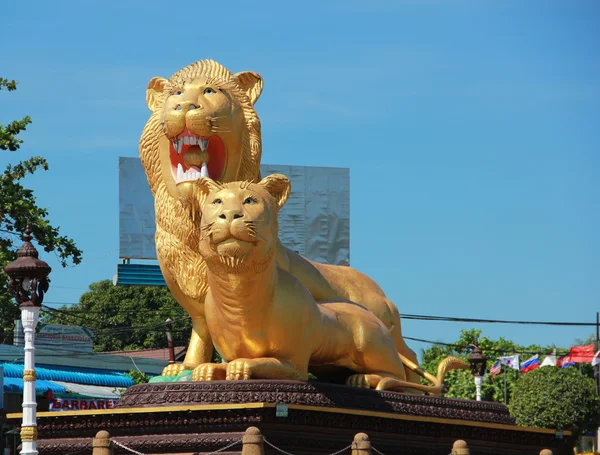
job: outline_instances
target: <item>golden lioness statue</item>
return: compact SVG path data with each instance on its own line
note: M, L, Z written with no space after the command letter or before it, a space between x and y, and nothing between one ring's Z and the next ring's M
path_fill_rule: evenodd
M223 182L245 180L255 182L260 180L261 139L259 119L253 107L261 94L263 85L262 78L255 72L232 73L221 65L211 60L201 60L178 71L169 79L153 77L148 86L146 96L147 104L152 112L140 139L139 153L155 201L157 258L167 285L177 301L191 315L193 326L192 336L183 365L169 365L162 374L174 375L185 369L191 369L211 359L213 345L206 323L204 301L208 288L206 265L198 251L199 233L194 227L194 221L184 209L179 199L191 191L194 182L201 177L208 177ZM277 241L275 256L279 266L296 277L317 301L338 300L350 300L368 308L390 331L398 351L409 362L417 364L416 354L404 343L398 310L374 281L352 268L314 263L284 247ZM420 378L409 370L408 379L417 383Z
M192 380L288 379L307 380L309 372L322 367L340 367L353 372L345 381L348 385L386 390L418 390L436 394L441 394L443 378L447 369L468 367L461 359L451 358L444 362L436 377L429 375L435 385L429 386L406 381L405 367L390 331L372 312L350 301L334 300L318 303L296 277L278 266L276 256L278 245L278 213L290 194L290 182L284 175L270 175L257 183L241 182L219 184L208 178L202 178L196 182L196 190L188 191L184 203L196 220L200 231L199 250L207 265L208 293L205 300L205 314L209 332L225 363L202 363L193 370Z

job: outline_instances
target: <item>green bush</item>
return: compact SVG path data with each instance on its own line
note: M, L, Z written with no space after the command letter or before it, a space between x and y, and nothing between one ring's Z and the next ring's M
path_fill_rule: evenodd
M597 396L593 379L584 376L574 367L565 368L549 367L543 367L521 376L515 385L509 405L509 412L515 417L517 425L532 427L558 429L571 429L575 435L595 428L600 420L600 398Z

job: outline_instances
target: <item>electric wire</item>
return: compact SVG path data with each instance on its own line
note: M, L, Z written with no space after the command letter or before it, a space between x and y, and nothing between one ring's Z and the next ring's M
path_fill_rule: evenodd
M407 340L424 343L449 347L455 348L458 351L467 351L470 349L470 345L465 345L449 343L427 340L419 338L404 336L403 338ZM537 354L541 351L530 351L524 350L506 349L508 350L500 349L482 349L482 351L487 352L502 353L523 354ZM560 356L568 354L570 350L565 348L561 348L551 347L556 350L556 355ZM563 352L563 354L559 354L559 352Z
M410 320L423 320L432 321L455 322L486 323L511 324L534 325L566 326L583 326L596 327L597 323L577 322L542 321L527 321L505 320L492 319L470 318L463 318L427 315L405 314L401 314L401 319Z

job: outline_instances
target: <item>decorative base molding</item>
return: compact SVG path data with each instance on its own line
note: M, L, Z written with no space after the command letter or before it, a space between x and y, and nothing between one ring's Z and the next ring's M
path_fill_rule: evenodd
M468 420L479 422L506 424L514 424L514 419L509 414L506 406L496 403L399 393L395 392L383 392L367 389L315 382L266 380L239 381L184 382L143 384L130 387L115 407L121 408L211 404L248 403L279 403L352 409L369 411L398 413L408 415Z
M41 438L37 443L40 455L69 453L91 449L92 440L99 430L108 430L112 439L140 452L148 454L195 452L212 452L240 439L247 427L256 426L271 443L295 455L332 453L350 444L355 434L362 431L368 434L374 447L384 453L447 455L455 439L467 440L472 454L505 455L518 453L536 455L544 448L551 448L557 454L567 447L568 440L557 439L553 431L516 427L505 406L500 404L368 390L313 382L252 380L248 381L218 381L206 383L155 383L134 386L128 389L116 409L99 411L71 411L38 414L38 427ZM276 413L277 404L287 404L287 412L280 417ZM226 453L239 453L241 446L228 449ZM114 446L115 453L126 453Z

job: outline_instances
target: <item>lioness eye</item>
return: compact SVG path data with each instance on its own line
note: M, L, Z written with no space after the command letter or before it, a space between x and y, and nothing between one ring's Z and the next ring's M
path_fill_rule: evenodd
M174 92L175 93L173 94L178 96L183 94L183 91L182 90L178 90Z
M217 198L217 200L216 198L213 202L213 205L220 205L222 204L222 200Z
M248 197L244 200L243 204L256 204L257 202L254 198L250 197Z
M214 94L216 93L215 90L209 87L207 89L206 87L203 93L206 95L207 94Z

